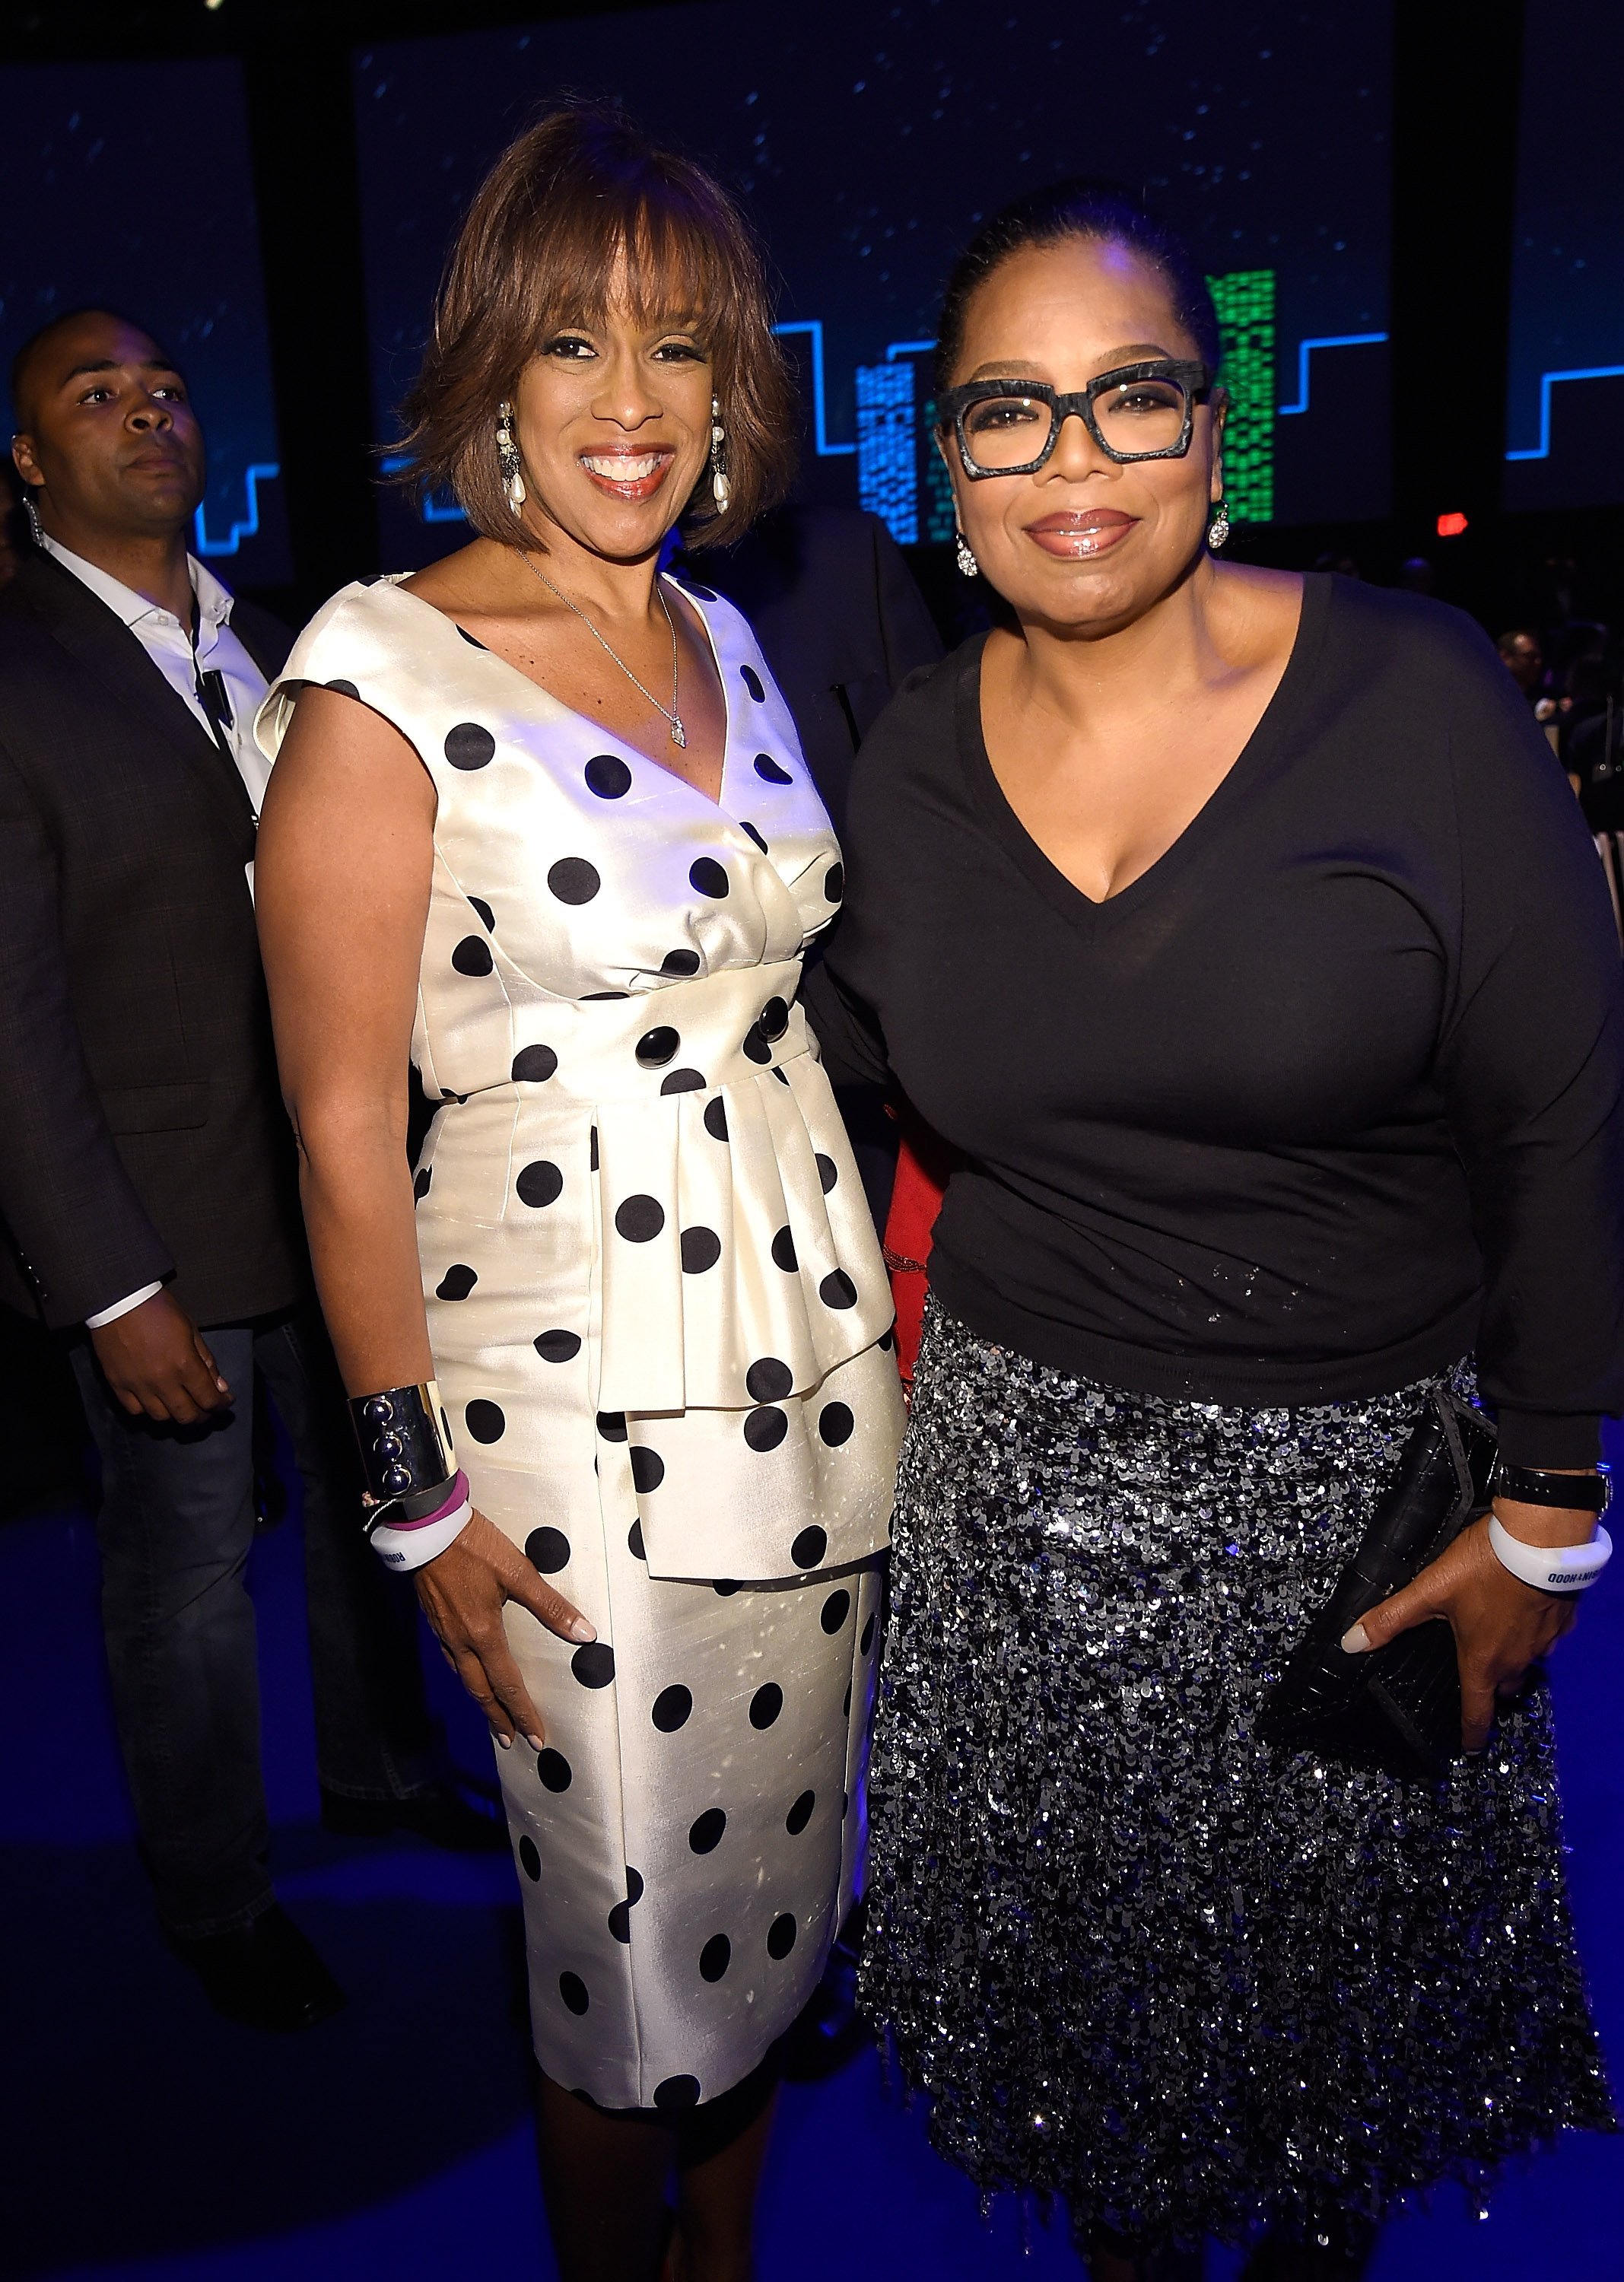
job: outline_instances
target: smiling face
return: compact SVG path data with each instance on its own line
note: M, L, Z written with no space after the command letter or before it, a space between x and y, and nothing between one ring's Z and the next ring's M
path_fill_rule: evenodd
M1221 496L1218 420L1209 401L1195 406L1191 447L1183 457L1117 463L1099 447L1080 418L1068 419L1047 462L1032 474L967 478L952 432L940 438L966 539L984 574L1022 618L1067 629L1104 632L1131 623L1167 594L1202 556L1211 504ZM1072 237L1014 252L978 287L969 303L952 384L991 378L1040 379L1062 393L1077 391L1100 374L1151 359L1198 360L1201 350L1175 316L1166 281L1142 256L1114 241Z
M621 563L654 555L683 512L710 453L713 369L703 335L692 315L640 317L627 305L627 296L612 284L603 316L594 323L563 324L550 330L514 391L514 429L529 497L524 524L549 540L556 532L595 555Z
M172 537L187 524L204 492L205 456L202 437L182 377L152 338L110 314L89 311L50 330L29 355L19 381L20 432L13 439L13 458L47 530L68 546L89 534L121 539Z

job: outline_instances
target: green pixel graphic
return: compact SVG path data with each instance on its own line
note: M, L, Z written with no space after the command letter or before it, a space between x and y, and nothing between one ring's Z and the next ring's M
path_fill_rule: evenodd
M1265 268L1208 277L1219 321L1223 348L1223 376L1229 398L1223 452L1225 493L1233 521L1260 524L1271 521L1274 510L1273 474L1276 272Z

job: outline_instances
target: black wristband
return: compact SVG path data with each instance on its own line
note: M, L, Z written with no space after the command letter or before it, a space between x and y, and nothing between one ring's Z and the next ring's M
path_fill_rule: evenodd
M1576 1474L1507 1464L1504 1461L1497 1463L1490 1484L1491 1494L1520 1503L1567 1509L1599 1514L1606 1510L1612 1496L1610 1474L1605 1466L1596 1472Z

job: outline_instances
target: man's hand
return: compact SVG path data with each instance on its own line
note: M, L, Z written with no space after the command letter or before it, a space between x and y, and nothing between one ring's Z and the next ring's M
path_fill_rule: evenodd
M161 1291L129 1311L89 1332L96 1355L113 1393L129 1415L187 1426L232 1401L231 1391L197 1327L167 1291Z

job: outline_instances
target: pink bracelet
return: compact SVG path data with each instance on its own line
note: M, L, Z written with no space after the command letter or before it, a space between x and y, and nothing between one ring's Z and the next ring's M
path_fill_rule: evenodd
M459 1469L453 1478L446 1497L441 1505L433 1511L413 1520L399 1519L388 1525L394 1529L403 1532L425 1528L446 1518L456 1507L469 1497L469 1486L464 1473Z

